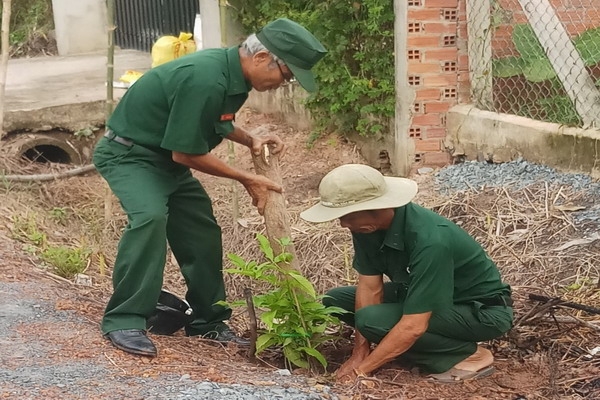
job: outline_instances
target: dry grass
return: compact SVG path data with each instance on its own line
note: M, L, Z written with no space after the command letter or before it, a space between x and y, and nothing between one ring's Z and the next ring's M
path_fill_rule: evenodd
M600 316L564 307L557 301L546 304L529 300L529 294L537 294L600 308L600 293L598 285L600 262L600 240L590 243L573 241L581 239L580 232L570 218L570 206L583 202L583 193L571 193L568 188L551 186L541 183L523 189L487 188L443 196L433 189L431 179L419 177L422 189L416 202L433 209L459 224L482 244L501 269L504 278L514 289L516 320L515 327L508 336L492 343L498 353L509 357L526 358L538 354L552 364L546 392L560 395L576 393L582 397L598 388L599 357L589 357L590 350L599 346ZM110 268L121 231L126 221L115 198L110 196L109 214L105 217L106 185L99 176L66 179L45 184L4 184L0 194L2 217L10 228L13 216L30 214L36 216L38 228L47 234L50 242L72 244L85 243L93 249L92 263L86 272L94 278L95 286L89 291L102 304L110 293ZM303 272L315 285L318 292L323 293L332 287L354 283L355 274L351 268L352 249L350 235L337 224L313 225L299 220L298 214L307 205L292 204L289 209L295 245ZM216 215L222 227L225 252L234 253L248 260L260 258L254 235L264 232L262 221L240 188L240 223L231 221L231 186L219 181L208 185L215 204ZM184 282L171 256L165 274L165 287L181 295L185 292ZM226 276L227 287L230 298L242 298L243 288L253 284L239 277ZM54 206L68 209L68 220L62 224L49 217L49 212ZM232 322L243 329L244 317L238 314Z

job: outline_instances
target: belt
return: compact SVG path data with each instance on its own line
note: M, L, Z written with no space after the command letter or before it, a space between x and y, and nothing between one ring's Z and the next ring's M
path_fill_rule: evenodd
M105 134L104 135L109 141L113 141L118 143L127 147L132 147L134 144L134 142L128 139L119 136L114 133L114 131L107 129Z
M499 306L512 307L513 305L513 301L511 297L506 295L498 295L498 296L490 298L480 299L473 300L479 302L487 306Z

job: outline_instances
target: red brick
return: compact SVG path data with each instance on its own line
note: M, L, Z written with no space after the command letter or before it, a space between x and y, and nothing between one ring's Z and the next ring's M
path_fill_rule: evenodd
M468 72L459 72L458 75L457 80L462 83L467 82L470 80L470 77Z
M456 30L458 38L462 38L466 39L468 36L468 29L466 25L467 24L459 24Z
M424 76L422 85L425 87L438 87L455 86L457 83L457 78L456 74L446 74L442 75Z
M436 152L441 150L441 143L439 139L431 139L429 140L415 140L415 151L419 153L420 152Z
M468 55L464 54L459 54L458 57L458 61L457 63L459 71L468 71L469 68L468 61L469 60Z
M425 129L425 133L422 135L427 139L443 139L446 137L447 133L446 128L440 127L430 127Z
M418 89L416 92L416 100L439 100L441 97L441 92L439 89L433 88L425 88L423 89Z
M459 16L461 15L465 15L466 17L466 2L472 0L460 0L457 9L458 7L459 12Z
M426 127L431 126L435 126L437 127L441 125L441 121L440 116L439 114L421 114L423 115L419 115L413 116L412 121L414 125L417 125Z
M434 73L441 73L441 67L439 63L408 63L408 70L409 74L413 74Z
M444 113L448 111L451 106L451 102L428 102L426 103L425 104L425 113Z
M428 152L423 155L423 164L429 166L439 166L441 167L450 164L451 160L450 154L444 151L440 151L438 152Z
M458 0L424 0L424 6L427 8L457 8L458 6Z
M439 34L443 33L450 34L456 33L457 27L456 23L434 22L425 22L424 25L424 29L423 31L427 34Z
M424 61L428 62L437 61L453 61L457 59L458 50L455 48L439 48L437 49L427 49L423 51L422 57Z
M439 47L441 43L441 39L439 35L431 36L421 35L416 36L412 36L408 38L407 43L408 47L415 47L419 48L426 47Z
M408 22L419 21L434 21L442 19L442 14L440 9L408 9Z

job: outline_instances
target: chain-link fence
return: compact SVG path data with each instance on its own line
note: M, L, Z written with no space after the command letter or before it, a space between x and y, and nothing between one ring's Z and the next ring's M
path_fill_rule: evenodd
M468 41L473 103L486 110L518 115L539 120L574 126L600 126L600 0L468 0Z

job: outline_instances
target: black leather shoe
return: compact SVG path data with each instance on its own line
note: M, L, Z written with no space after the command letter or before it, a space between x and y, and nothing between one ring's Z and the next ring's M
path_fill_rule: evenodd
M201 336L204 338L209 339L223 343L234 343L240 346L250 346L250 341L241 337L237 336L235 332L229 328L227 328L221 331L213 331Z
M146 331L135 329L130 329L126 330L118 330L110 332L104 336L110 340L115 347L126 352L134 354L153 357L157 357L157 350L154 344L146 335Z

